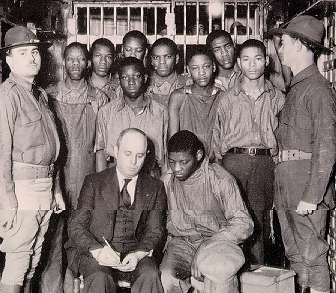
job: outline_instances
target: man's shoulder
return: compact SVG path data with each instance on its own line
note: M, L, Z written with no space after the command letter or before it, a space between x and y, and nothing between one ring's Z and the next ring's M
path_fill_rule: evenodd
M155 100L150 98L151 100L151 106L153 110L154 115L155 114L159 113L161 114L163 112L167 112L168 110L167 106L164 105L160 103Z
M234 180L234 178L225 168L220 165L216 163L209 163L207 167L208 169L208 173L210 177L213 181L221 181L221 182Z
M7 94L17 86L17 85L14 81L9 78L7 79L1 84L0 85L0 90L1 94L0 97L5 97L6 93Z
M99 172L95 172L87 175L85 179L85 181L90 182L92 182L99 185L102 182L106 180L106 178L112 176L115 172L116 174L115 168L110 168Z

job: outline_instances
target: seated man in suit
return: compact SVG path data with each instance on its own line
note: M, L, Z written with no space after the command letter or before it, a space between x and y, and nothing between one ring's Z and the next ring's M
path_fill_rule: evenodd
M161 279L165 293L171 293L186 292L190 286L189 277L191 276L198 281L204 281L204 293L238 293L238 281L236 275L244 263L244 255L239 245L253 233L253 222L242 199L238 186L233 176L218 164L210 164L203 144L195 134L185 129L174 134L168 142L168 158L171 169L163 176L168 198L169 216L167 226L169 234L165 254L160 267L161 273Z
M128 128L121 132L114 150L117 161L116 167L101 172L88 175L85 179L80 195L77 210L73 211L68 228L69 240L66 246L68 253L70 267L75 275L79 273L84 276L84 293L116 293L118 280L126 280L131 282L132 293L159 293L163 291L156 262L153 257L157 249L164 240L165 230L165 211L167 207L166 193L162 182L145 174L139 172L143 164L147 151L147 136L141 130L134 128Z

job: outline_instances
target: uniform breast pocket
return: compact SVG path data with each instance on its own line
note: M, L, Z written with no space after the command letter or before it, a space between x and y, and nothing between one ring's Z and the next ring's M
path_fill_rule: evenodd
M44 134L45 136L44 131L42 123L42 116L40 112L36 111L29 111L31 112L21 113L20 117L18 118L14 134L14 143L16 147L23 151L45 144Z

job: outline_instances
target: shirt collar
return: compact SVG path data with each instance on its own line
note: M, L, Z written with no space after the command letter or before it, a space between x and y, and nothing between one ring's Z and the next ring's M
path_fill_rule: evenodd
M309 77L318 73L319 73L319 71L316 65L317 64L312 64L304 69L298 73L291 79L291 83L290 86L296 85L295 84L300 82Z
M240 92L244 92L245 94L245 91L242 86L242 81L241 79L235 84L234 89L234 93L237 97L240 93ZM267 92L274 92L274 87L271 82L265 79L264 93Z
M32 85L34 85L19 75L14 73L15 72L11 72L10 75L10 79L11 79L17 84L18 84L23 87L29 91L32 91Z
M173 72L170 77L163 78L158 75L156 71L155 70L152 74L151 79L151 85L153 86L157 86L159 87L165 83L173 84L173 82L175 82L177 80L178 76L176 72Z
M59 83L60 91L63 92L64 95L66 95L72 92L73 91L79 92L77 93L80 94L84 92L85 92L85 91L87 87L87 82L83 82L80 87L75 89L71 89L67 87L64 80Z
M120 96L116 98L117 100L117 110L118 112L122 110L127 106L128 106L125 101L123 96L122 91L121 92ZM145 93L144 96L144 104L143 108L144 110L148 107L149 110L152 115L153 115L153 109L151 97L150 99ZM142 110L141 114L143 112Z
M121 173L118 168L119 167L116 167L116 171L119 185L119 190L121 190L123 188L124 184L124 180L127 179L131 179L131 182L129 183L133 183L135 185L137 181L138 177L138 175L135 176L131 178L128 178L121 174Z

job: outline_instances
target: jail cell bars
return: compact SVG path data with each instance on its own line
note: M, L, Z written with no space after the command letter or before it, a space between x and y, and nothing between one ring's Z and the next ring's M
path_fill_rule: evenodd
M128 31L136 29L143 32L147 37L150 44L160 37L168 37L174 40L183 50L183 59L185 64L188 45L204 45L208 34L215 29L224 29L230 32L235 42L239 44L249 38L262 39L263 32L266 31L266 22L267 10L262 1L255 0L251 1L233 0L228 1L220 0L172 0L170 1L158 1L98 2L86 2L74 1L73 17L68 22L68 43L78 41L90 45L98 38L103 37L110 39L116 45L120 45L123 37Z

